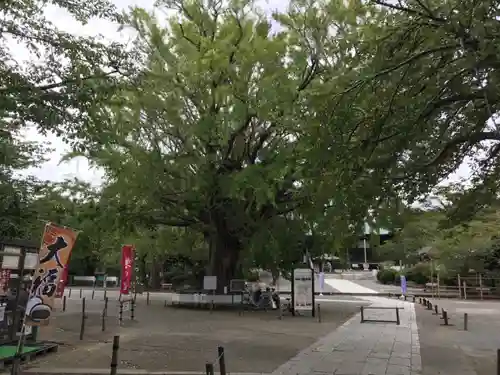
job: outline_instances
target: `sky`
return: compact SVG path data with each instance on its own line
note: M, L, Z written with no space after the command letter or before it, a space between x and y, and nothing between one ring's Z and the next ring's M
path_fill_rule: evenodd
M24 136L31 140L36 140L58 150L53 152L47 157L48 161L37 168L31 168L21 173L25 175L32 175L42 180L59 181L75 178L89 182L97 186L102 181L103 175L102 170L93 168L85 158L79 157L67 162L60 163L62 156L70 151L69 147L60 139L53 135L42 136L32 127L26 130ZM73 33L83 35L91 35L102 34L106 39L126 42L130 39L130 35L125 32L118 33L117 26L109 22L101 20L93 20L83 27L76 22L67 12L55 7L49 7L46 11L47 17L61 29ZM153 9L154 0L112 0L119 9L125 10L132 6L136 5L149 10ZM287 0L258 0L258 5L263 9L270 12L277 9L284 10L287 4ZM467 177L471 174L471 170L465 162L446 182L456 182Z

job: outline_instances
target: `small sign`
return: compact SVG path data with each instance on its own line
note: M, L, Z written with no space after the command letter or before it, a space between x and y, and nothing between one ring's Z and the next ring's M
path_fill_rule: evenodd
M304 269L293 269L293 290L294 304L293 308L297 311L301 310L304 311L312 311L313 309L314 298L313 287L314 280L313 276L313 272L309 267Z
M325 280L325 276L324 272L320 272L318 276L319 287L320 291L320 295L323 295Z
M128 300L127 302L123 302L122 305L122 311L129 311L130 309L130 303Z
M400 276L401 291L402 295L406 295L407 291L407 284L406 277L403 275Z
M217 276L204 276L203 285L203 289L206 290L216 290L217 288Z

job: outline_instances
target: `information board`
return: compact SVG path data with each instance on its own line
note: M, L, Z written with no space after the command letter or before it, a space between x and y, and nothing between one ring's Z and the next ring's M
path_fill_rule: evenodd
M295 311L312 311L314 306L314 283L313 270L308 268L302 269L294 269L293 274L293 307Z
M204 276L203 285L203 289L206 290L216 290L217 288L217 276Z

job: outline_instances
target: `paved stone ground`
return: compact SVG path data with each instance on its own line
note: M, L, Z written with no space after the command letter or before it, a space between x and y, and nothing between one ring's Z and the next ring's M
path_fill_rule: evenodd
M354 317L337 330L331 333L301 352L295 357L275 370L271 375L301 375L312 374L359 375L421 375L420 345L413 303L377 297L359 297L372 303L371 307L390 307L391 309L378 310L374 309L366 310L365 319L382 320L395 320L395 307L400 307L400 318L401 322L399 326L395 323L361 323L359 314ZM325 282L341 292L352 293L374 292L350 281L330 278Z
M414 327L414 313L407 309L401 312L402 321L400 327L393 323L360 323L360 317L356 316L334 332L328 335L273 372L272 375L294 375L319 374L352 375L401 375L420 374L421 362L419 354L418 335ZM387 319L394 318L394 311L383 310L370 312L370 318ZM401 302L401 307L408 308L408 303Z
M124 328L115 327L101 336L99 332L99 324L95 319L91 325L96 334L82 343L78 341L76 332L72 335L55 332L59 340L67 340L65 346L56 354L41 358L30 366L32 372L49 368L109 368L112 336L116 332L120 334L119 368L124 369L141 369L153 371L203 371L207 361L215 361L217 354L217 345L225 347L228 372L262 372L269 373L318 339L342 324L358 311L358 307L351 303L338 303L322 304L322 323L310 317L297 317L285 316L282 320L278 319L277 312L244 312L241 317L237 311L216 311L211 314L207 311L193 309L165 308L160 300L152 300L150 306L146 306L145 299L140 296L137 311L137 323L127 322ZM65 313L57 313L53 323L55 327L64 323L68 331L79 332L79 299L70 299ZM88 311L98 313L102 307L102 300L87 301ZM50 339L50 332L44 332L45 339Z

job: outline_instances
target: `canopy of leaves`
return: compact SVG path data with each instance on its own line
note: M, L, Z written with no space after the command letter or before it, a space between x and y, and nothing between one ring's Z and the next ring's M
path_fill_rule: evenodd
M472 187L461 201L465 206L461 211L466 220L497 195L499 171L500 135L496 117L499 104L499 79L498 70L500 55L495 41L499 37L500 27L497 19L498 5L496 1L451 0L437 1L400 0L395 1L372 0L365 7L378 11L384 22L375 22L366 27L358 27L364 32L359 49L369 55L368 62L357 69L359 76L342 100L353 100L355 112L360 112L360 122L349 135L384 141L371 150L372 156L365 165L365 172L378 176L372 183L385 185L388 195L394 194L411 202L431 190L436 184L458 168L466 157L475 161L474 175L469 182ZM362 106L367 95L373 99L369 106Z
M75 25L85 25L91 18L96 17L116 22L119 18L112 4L105 0L77 1L52 0L48 2L36 0L23 1L7 0L0 3L0 126L3 131L9 131L14 124L33 124L43 131L58 131L66 140L74 139L80 130L79 126L87 121L87 117L114 92L118 77L127 69L127 54L122 45L103 42L100 38L86 37L79 37L58 29L45 15L45 7L49 5L60 8L74 17Z

